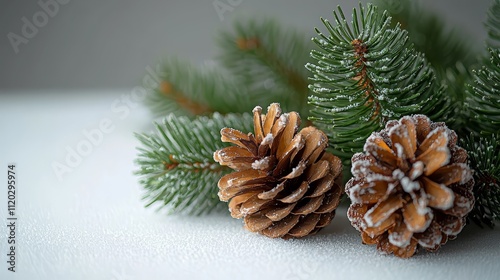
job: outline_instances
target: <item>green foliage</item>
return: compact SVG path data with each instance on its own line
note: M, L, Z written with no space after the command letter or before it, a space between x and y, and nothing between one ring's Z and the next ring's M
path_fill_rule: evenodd
M423 53L435 71L437 80L445 90L445 94L450 100L450 117L446 119L447 125L461 135L465 131L470 114L466 105L467 88L467 84L471 82L471 74L470 70L477 62L476 58L477 54L476 46L472 44L470 40L466 40L467 36L453 28L447 27L443 19L437 14L425 8L417 1L404 0L400 1L390 0L378 0L379 8L387 10L393 19L393 23L400 23L403 28L408 31L409 37L416 50Z
M423 56L415 51L409 40L407 31L401 29L399 24L391 28L391 19L386 12L380 14L375 6L368 4L366 8L360 5L359 14L355 8L353 16L352 28L347 22L341 9L334 13L335 25L323 19L324 24L329 32L326 36L317 29L318 37L312 40L323 50L311 52L311 56L316 60L317 64L308 64L307 68L313 73L311 88L314 93L309 97L309 102L313 105L310 120L328 134L333 152L348 162L353 153L361 151L367 137L374 131L381 129L388 120L414 113L425 114L434 120L442 120L448 107L441 90L436 84L434 73Z
M140 176L140 182L146 190L144 197L148 207L158 201L161 209L166 206L170 212L185 212L191 214L198 214L209 212L219 204L217 182L225 174L231 170L221 166L213 160L213 152L228 145L220 141L220 130L226 126L244 131L250 131L253 125L252 118L249 114L239 115L229 114L225 116L215 113L212 117L202 116L192 120L187 117L177 117L173 115L167 116L161 124L156 123L156 133L148 134L135 134L142 146L138 147L139 154L136 162L140 168L135 174Z
M297 111L305 118L308 112L306 106L308 92L307 81L308 74L304 66L310 59L309 52L313 46L305 35L291 29L286 29L273 20L259 18L237 21L230 31L222 32L217 40L221 51L218 59L234 77L240 85L248 88L251 93L260 97L262 104L280 103L284 111ZM269 93L274 94L273 99L269 98Z
M494 220L500 221L500 133L500 33L500 0L494 0L493 4L488 13L488 18L486 22L489 37L487 42L489 57L483 60L483 65L478 69L473 71L473 78L467 92L466 104L471 117L466 129L472 132L470 136L464 143L464 147L468 150L470 165L475 171L474 177L475 181L474 190L476 201L474 209L469 215L469 219L480 225L486 224L490 227L494 226Z
M467 130L474 132L476 135L480 134L486 137L500 131L500 0L494 0L493 4L490 8L488 14L488 18L486 22L489 38L488 43L489 47L488 49L489 57L483 60L483 64L481 68L473 71L473 80L469 87L467 99L467 108L471 113L471 120Z
M474 194L476 201L473 211L469 215L469 219L480 225L485 224L490 227L494 227L494 220L500 221L500 142L500 134L494 134L489 138L479 137L471 135L468 139L462 141L462 144L469 154L469 164L474 171L474 177L475 183L474 190Z
M485 25L487 29L489 37L488 44L491 48L500 48L500 0L494 0L492 5L488 12L488 17Z
M500 131L500 49L489 49L491 57L482 68L474 72L474 83L469 95L469 109L473 112L471 124L467 127L471 130L477 133L486 134L491 134Z
M231 113L249 112L254 106L280 102L284 111L297 111L327 133L330 140L330 150L349 165L351 156L362 149L367 137L374 131L382 129L388 120L416 113L428 115L433 121L444 121L461 135L472 132L471 136L462 143L469 153L471 166L475 171L475 188L476 205L469 218L477 223L492 226L500 217L500 115L500 0L494 0L487 19L489 58L478 62L475 48L464 35L445 27L440 17L410 1L379 0L383 10L369 4L353 11L353 21L349 25L340 7L334 13L335 23L322 19L327 32L323 33L316 29L318 35L313 40L317 48L300 33L283 27L271 20L263 19L237 20L231 30L222 32L218 38L219 54L212 67L195 67L183 61L172 59L164 61L160 87L149 88L147 103L156 116L167 116L153 134L136 134L141 144L136 162L140 169L136 172L146 191L144 197L148 206L157 202L171 212L198 214L208 212L220 205L217 195L217 181L230 170L213 161L213 152L228 145L220 141L220 129L228 127L251 132L253 123L250 114L236 115ZM309 85L307 79L312 72Z
M206 114L213 112L219 112L224 114L234 112L241 113L250 111L253 107L248 92L219 69L212 67L197 68L191 65L187 62L176 59L168 59L161 64L163 68L159 78L161 79L162 83L159 87L149 89L150 93L147 96L146 102L155 116L165 116L170 113L181 115L188 115L192 116Z

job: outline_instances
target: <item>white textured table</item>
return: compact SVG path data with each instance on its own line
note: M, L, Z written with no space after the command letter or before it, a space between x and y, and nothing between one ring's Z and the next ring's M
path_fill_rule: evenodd
M339 209L333 223L317 235L301 240L273 240L244 231L241 221L232 219L226 212L199 217L165 216L144 208L140 199L142 191L132 172L138 168L133 163L138 142L131 134L135 131L149 131L151 120L145 108L133 102L126 105L130 112L116 110L120 106L125 106L120 97L130 95L130 90L109 92L61 92L1 93L0 98L0 217L2 221L0 244L0 279L237 279L494 279L498 279L500 272L500 228L482 230L474 225L468 226L456 240L448 243L437 253L420 253L408 261L379 254L373 246L362 245L358 233L348 224L345 205ZM7 163L16 162L18 179L16 273L7 271L6 188ZM107 132L76 165L59 180L51 165L55 162L64 163L69 149L75 149L86 139L82 131L96 129L107 118Z

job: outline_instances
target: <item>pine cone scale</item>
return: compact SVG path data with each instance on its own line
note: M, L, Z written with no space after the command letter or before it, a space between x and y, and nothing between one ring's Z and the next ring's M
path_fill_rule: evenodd
M285 153L289 144L290 143L291 143L293 138L297 131L300 125L300 118L298 114L299 113L292 112L288 114L288 125L287 125L282 133L279 143L278 149L276 153L277 157L281 159Z
M300 201L304 203L303 205L298 205L292 210L292 214L297 215L307 215L316 211L322 204L325 196L323 194L322 196L313 198L309 198L309 199L305 198Z
M405 164L407 159L413 160L415 156L416 147L413 143L412 139L410 138L410 134L414 134L409 132L407 125L403 124L400 126L393 127L395 128L390 131L390 136L392 143L394 143L393 147L393 151Z
M448 186L452 184L460 182L464 173L470 173L468 166L462 163L455 163L440 168L433 173L429 178L444 185ZM471 174L467 176L468 178Z
M446 147L448 143L449 138L448 140L447 132L446 128L442 127L437 127L437 128L429 132L429 133L425 139L419 146L418 150L419 154L420 154L427 152L425 151L430 152L443 147Z
M282 237L290 231L294 226L298 224L299 220L299 216L293 215L289 215L279 221L274 223L270 226L260 231L263 234L269 237L274 238Z
M421 181L423 184L424 189L428 199L428 206L438 209L445 210L450 208L453 204L455 197L453 191L444 184L439 184L428 178L424 177Z
M294 168L290 171L291 172L282 178L286 179L293 179L303 174L307 167L308 167L306 162L304 161L300 161L295 168Z
M264 215L260 214L262 215L253 215L245 217L245 224L246 226L250 231L257 232L261 231L272 225L273 221Z
M351 197L351 201L357 203L361 202L369 204L375 204L380 201L384 200L386 198L389 191L389 182L385 181L373 181L369 183L363 180L352 180L356 187L350 188Z
M457 234L460 233L461 230L465 224L465 219L450 215L446 215L443 217L438 222L441 227L442 232L446 234L450 239L454 239Z
M278 199L277 200L287 204L296 202L300 200L304 196L307 191L309 187L308 183L305 180L299 187L290 194L284 198Z
M221 140L224 142L229 142L241 147L246 148L246 145L243 144L242 141L246 141L247 142L250 140L248 135L245 134L240 131L230 128L223 128L221 131Z
M279 195L285 188L287 181L285 181L281 183L272 188L271 190L259 193L258 192L258 197L261 199L273 199Z
M332 213L334 216L334 211L338 206L340 202L340 198L342 193L342 191L336 189L340 187L340 185L338 185L333 192L326 194L324 198L323 203L319 208L314 211L316 213L323 214L327 214Z
M472 193L468 193L465 195L463 195L457 192L454 193L455 197L453 207L449 209L442 211L446 214L448 214L454 216L460 217L464 216L471 211L474 205L474 198Z
M331 212L321 213L320 219L316 225L316 229L312 231L318 231L322 228L330 224L330 223L335 216L335 212L333 211L329 211ZM319 213L321 212L316 212Z
M383 238L379 238L377 245L377 249L383 252L392 252L397 256L403 258L407 258L411 257L415 253L418 242L414 239L413 238L411 239L409 244L405 247L398 247L394 245L389 242L389 238L386 236L381 237Z
M258 191L256 192L251 192L247 193L234 197L229 203L229 208L231 211L231 216L237 218L242 218L243 216L240 210L241 205L249 199L251 198L258 193Z
M325 160L321 160L316 163L310 166L308 170L306 172L307 181L312 183L320 179L324 178L327 174L332 172L329 162Z
M364 218L366 222L369 227L377 226L393 214L396 210L400 209L403 205L404 200L400 197L394 196L380 202L372 208L365 214Z
M430 225L427 229L427 230L421 233L415 233L414 235L416 239L417 237L418 243L418 244L427 249L432 249L440 245L443 238L442 234L441 233L439 224L435 221L433 221Z
M394 226L388 229L388 238L390 243L395 245L399 247L405 247L409 245L413 236L414 232L409 229L408 228L405 223L401 222L401 219L396 219L395 224Z
M410 145L411 155L407 156L410 158L414 157L414 153L415 154L418 147L417 142L417 133L415 121L408 117L403 117L401 120L401 124L405 126L407 132L405 133L406 139L408 139L410 143Z
M310 189L306 189L308 190L312 190L312 193L304 195L305 198L308 198L317 197L324 194L330 190L331 189L334 182L335 177L327 173L324 177L314 182L310 182L310 184L314 186ZM308 186L309 188L309 183Z
M450 156L449 150L447 148L443 148L441 149L429 150L425 153L416 158L416 160L421 162L425 165L424 175L428 176L432 174L437 170L448 163L448 160Z
M241 205L239 211L245 216L247 216L255 213L259 211L266 206L272 203L271 201L267 200L263 200L254 195L254 196L246 201L242 204Z
M290 204L282 208L275 208L268 210L269 211L265 214L267 218L274 222L278 221L289 215L297 204L298 203L292 203L294 204Z
M379 224L371 226L367 226L364 228L364 232L368 234L368 236L369 236L373 238L382 234L391 228L393 228L396 222L396 217L397 219L398 215L394 213L390 215L386 219L379 223Z
M413 232L421 232L425 231L432 220L432 214L425 209L427 208L421 208L415 205L415 203L408 203L403 207L402 212L404 221L408 228Z
M315 162L319 157L326 147L328 142L326 134L320 131L313 127L306 127L299 132L299 135L303 135L305 142L305 147L302 151L301 158L306 161Z
M373 136L375 137L370 137L367 139L367 143L365 144L364 149L373 156L379 158L382 162L382 163L386 164L390 166L395 166L397 163L397 158L392 149L388 147L381 137Z
M255 107L253 111L253 116L254 126L255 138L257 142L262 142L262 141L265 136L263 130L262 123L262 115L261 117L262 108L258 106L259 107Z
M271 133L272 128L275 124L281 113L281 108L278 106L270 106L267 113L263 119L263 133L266 138L269 133Z
M370 237L367 232L363 231L361 233L362 242L363 244L372 245L376 245L378 241L379 236L378 236L375 238Z
M221 164L225 165L236 162L243 160L247 161L247 162L251 160L253 155L248 149L237 146L231 146L224 150L220 150L214 155Z
M290 235L294 237L302 237L307 235L316 228L316 226L320 220L321 215L317 214L312 214L304 217L301 222L301 227L295 228L295 227L291 229L288 233Z

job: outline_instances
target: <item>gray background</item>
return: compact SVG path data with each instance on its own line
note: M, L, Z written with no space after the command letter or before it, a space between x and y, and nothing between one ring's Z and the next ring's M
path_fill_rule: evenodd
M232 219L226 211L199 217L167 216L145 207L141 198L144 192L135 175L138 141L132 133L151 130L152 117L140 101L124 104L123 97L131 97L132 88L139 85L147 66L154 66L163 56L174 55L190 59L197 64L206 63L216 54L212 38L217 29L230 27L231 19L240 15L266 14L276 16L285 23L312 34L313 26L320 26L319 16L331 18L331 11L338 3L349 11L357 1L244 0L234 11L225 13L222 22L213 7L213 0L187 0L172 2L129 0L71 0L26 44L15 54L7 39L8 32L21 33L23 16L30 18L41 9L35 1L1 0L0 20L0 131L4 137L0 137L0 219L4 225L7 214L6 165L16 163L18 180L16 209L19 219L17 235L18 273L7 272L7 227L0 227L0 280L61 279L83 280L202 279L375 279L497 279L500 274L499 258L500 223L495 230L481 230L473 224L435 254L422 252L411 259L405 260L379 254L373 246L365 246L347 218L345 205L339 207L335 221L318 235L299 240L272 240L244 230L241 220ZM428 7L444 12L447 20L456 25L480 45L486 36L482 26L489 1L426 1ZM70 149L76 149L88 139L84 132L97 130L103 120L111 120L115 129L102 137L60 180L52 167L55 162L66 164ZM131 110L127 116L118 115L112 108L117 103Z
M319 16L332 18L331 11L339 4L348 12L359 2L344 0L317 0L311 1L289 0L231 0L240 3L233 10L225 12L221 21L213 5L214 0L194 0L172 1L148 0L141 1L133 0L71 0L65 5L60 5L59 10L27 43L19 45L19 53L15 53L7 37L8 32L12 32L20 35L23 24L22 18L26 17L32 22L33 15L42 10L37 1L3 0L0 5L0 89L88 89L131 88L139 84L147 65L154 65L162 58L168 56L179 56L200 64L210 60L215 54L216 50L213 38L219 28L229 28L232 18L241 15L268 15L276 17L284 23L313 35L313 27L321 25ZM423 3L429 8L440 12L448 22L463 31L464 35L481 44L485 38L483 23L490 1L444 0L424 0ZM225 3L232 2L228 0L218 0Z

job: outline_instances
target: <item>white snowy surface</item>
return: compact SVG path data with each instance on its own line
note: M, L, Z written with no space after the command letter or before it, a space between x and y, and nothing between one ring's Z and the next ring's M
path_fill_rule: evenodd
M2 222L0 233L0 279L99 279L118 280L143 279L399 279L497 279L500 274L500 228L482 230L473 225L466 227L457 240L451 241L437 253L420 253L411 259L405 260L381 254L372 246L362 245L357 231L350 225L346 215L346 205L341 206L333 223L317 235L300 240L273 240L245 231L240 220L232 219L227 211L199 217L179 216L166 216L144 208L140 199L142 191L132 172L138 168L133 163L138 142L133 136L134 131L149 131L151 119L143 105L132 104L129 115L125 116L113 112L110 107L122 95L131 95L129 90L112 92L26 93L1 92L0 97L0 218ZM81 130L96 128L103 118L110 118L116 127L113 132L105 135L102 142L70 173L64 175L60 182L50 166L55 161L64 162L67 146L74 148L84 137ZM18 184L17 273L7 272L6 211L6 177L7 163L17 163Z

